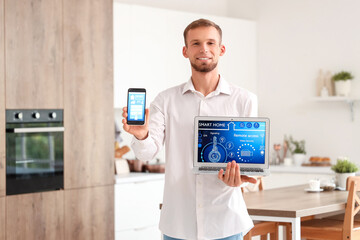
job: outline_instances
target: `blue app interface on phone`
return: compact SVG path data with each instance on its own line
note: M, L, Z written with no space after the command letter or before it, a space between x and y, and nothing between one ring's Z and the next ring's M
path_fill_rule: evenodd
M198 140L198 162L209 162L224 163L234 160L239 163L263 164L265 161L265 143L266 123L259 121L254 122L220 121L199 121Z
M128 103L128 120L131 121L144 121L145 115L144 111L145 107L145 92L129 92L128 98L129 96Z

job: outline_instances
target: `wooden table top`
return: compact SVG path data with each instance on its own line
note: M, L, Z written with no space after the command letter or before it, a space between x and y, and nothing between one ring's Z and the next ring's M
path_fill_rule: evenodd
M253 192L247 192L243 194L247 207L248 211L250 215L268 216L279 217L302 217L331 212L345 209L348 193L347 191L327 191L311 193L304 190L309 186L307 185L294 186Z

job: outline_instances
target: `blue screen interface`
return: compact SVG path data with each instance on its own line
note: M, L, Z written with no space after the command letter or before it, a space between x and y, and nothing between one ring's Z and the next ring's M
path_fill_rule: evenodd
M145 108L145 92L129 92L128 97L128 120L131 121L144 121L145 117L145 112L144 114Z
M261 164L265 164L265 148L266 140L265 136L266 130L266 122L244 121L216 121L200 120L198 128L198 162L203 162L226 163L234 160L238 163Z

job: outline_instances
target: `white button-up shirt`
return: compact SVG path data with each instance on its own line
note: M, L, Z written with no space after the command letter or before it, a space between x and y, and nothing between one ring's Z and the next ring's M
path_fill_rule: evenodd
M215 239L227 237L240 233L246 234L253 226L252 220L249 216L245 205L240 187L230 187L217 178L217 175L197 175L192 172L193 166L194 138L194 116L220 116L251 117L257 115L257 98L253 93L230 84L221 77L216 90L205 97L199 92L195 90L191 78L188 82L161 92L150 105L149 128L149 136L144 140L133 139L132 146L137 158L143 160L151 160L159 151L165 142L166 165L163 204L161 211L160 228L163 234L180 239Z

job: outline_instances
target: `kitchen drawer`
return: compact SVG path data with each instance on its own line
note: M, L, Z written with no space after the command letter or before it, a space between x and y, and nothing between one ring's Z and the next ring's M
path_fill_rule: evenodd
M141 239L152 240L161 240L161 233L159 230L157 225L151 227L139 229L135 229L123 231L115 232L115 240L137 240Z
M162 180L154 180L152 181L148 181L132 183L123 183L115 185L115 231L121 231L125 230L146 228L146 227L158 225L160 216L160 212L159 205L162 201L164 181Z

